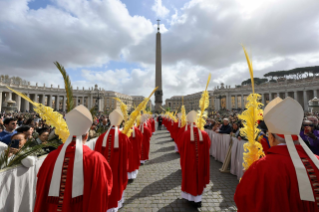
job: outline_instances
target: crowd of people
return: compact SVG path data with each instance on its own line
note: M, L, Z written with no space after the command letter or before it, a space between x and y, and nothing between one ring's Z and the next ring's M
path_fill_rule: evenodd
M198 116L196 111L190 111L187 115L179 113L175 117L171 113L154 117L148 113L142 114L130 129L126 128L128 121L124 122L124 112L116 108L109 116L101 115L93 117L88 109L81 104L63 116L69 128L70 136L66 142L48 155L38 173L37 197L34 211L102 211L113 212L121 208L124 202L124 195L127 184L137 178L139 167L149 160L150 140L155 130L155 120L158 124L158 130L167 129L175 143L175 148L180 156L180 167L182 171L181 197L187 200L196 207L200 207L204 190L210 179L210 157L209 153L211 141L204 129L213 131L222 134L228 134L238 139L248 140L240 134L243 124L236 113L230 113L223 116L217 113L206 119L206 124L201 128L198 124ZM318 114L304 114L300 105L294 100L288 98L284 100L275 99L276 102L265 108L264 121L258 121L258 126L260 133L255 139L262 145L265 156L251 164L251 168L244 170L244 175L237 188L234 198L239 211L318 211L316 192L319 174L319 145ZM49 126L35 113L18 114L2 114L1 123L4 129L0 134L0 143L10 147L10 153L14 154L27 142L31 142L35 145L44 144L49 142L50 133L55 135L53 126ZM300 174L300 168L295 170L296 158L300 157L306 171ZM309 185L298 177L303 174L310 176L311 181ZM265 201L265 195L273 196L271 203ZM290 113L289 107L295 107L296 113ZM300 190L301 183L306 184L306 189ZM289 176L290 182L284 181ZM276 183L277 187L268 186ZM99 179L98 183L94 183L95 179ZM290 146L295 144L295 150ZM274 170L273 175L268 170ZM255 197L259 201L252 201Z
M10 155L15 154L29 141L29 146L34 146L42 144L47 144L49 139L55 138L54 131L54 127L47 125L45 121L40 118L37 114L33 113L16 113L10 114L1 114L0 121L0 142L1 150L6 149L8 146L9 148ZM50 132L51 134L50 138L49 138Z

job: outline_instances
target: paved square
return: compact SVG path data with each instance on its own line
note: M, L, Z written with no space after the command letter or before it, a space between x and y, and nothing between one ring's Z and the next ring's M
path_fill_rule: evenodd
M189 205L187 201L181 198L181 172L179 160L179 154L174 152L174 144L167 130L161 130L163 131L158 131L152 136L150 151L150 160L144 165L140 167L139 173L137 179L132 183L128 185L125 194L125 199L124 206L118 211L123 212L134 211L142 212L159 211L163 212L168 211L237 211L236 206L233 200L233 196L238 182L236 176L219 172L219 168L221 168L222 164L216 161L211 157L210 164L210 183L205 189L202 202L202 208L196 209Z

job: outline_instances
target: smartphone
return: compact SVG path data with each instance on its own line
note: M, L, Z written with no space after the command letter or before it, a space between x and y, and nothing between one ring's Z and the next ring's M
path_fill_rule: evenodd
M21 141L14 139L10 142L9 146L13 148L19 149L19 142Z

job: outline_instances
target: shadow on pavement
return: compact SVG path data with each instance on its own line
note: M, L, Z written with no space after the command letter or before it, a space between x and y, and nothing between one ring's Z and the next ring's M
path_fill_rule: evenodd
M174 146L171 146L167 147L163 147L151 153L165 152L170 151L172 151L176 148Z
M195 212L199 211L199 210L191 205L190 204L187 200L183 199L176 199L176 200L172 202L168 205L158 210L159 212L174 211L178 209L183 208L183 211L191 212ZM180 211L179 209L178 211Z
M180 158L179 154L175 153L176 152L171 152L153 159L149 160L145 165L150 165L158 163L168 162L176 159Z
M221 173L218 169L222 167L222 163L216 162L211 156L210 165L210 180L213 184L211 191L221 196L222 196L223 201L219 203L219 207L222 209L228 209L230 210L235 208L236 206L233 199L236 187L238 183L237 179L233 178L235 177L229 173Z
M177 170L164 178L144 187L142 191L141 192L136 194L130 198L126 200L125 199L125 204L129 204L136 199L152 196L154 195L163 193L169 190L171 190L180 185L181 181L181 170Z

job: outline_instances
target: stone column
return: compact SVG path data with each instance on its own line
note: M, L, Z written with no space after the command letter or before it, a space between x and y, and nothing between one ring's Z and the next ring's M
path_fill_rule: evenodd
M245 108L244 100L244 96L245 95L241 94L241 106L243 111Z
M43 93L42 98L41 104L45 105L45 93L44 95Z
M0 91L0 113L2 110L2 93L4 92Z
M289 95L288 96L288 91L286 91L285 93L285 97L286 99Z
M21 110L21 97L18 95L16 95L16 100L15 98L17 110L20 112Z
M304 107L303 107L306 112L308 109L308 104L307 95L307 91L305 90L304 89L303 93Z
M24 110L29 112L30 110L29 104L31 104L29 102L25 100L24 103L25 103ZM26 95L29 99L30 97L29 93L28 92Z
M8 100L12 100L12 93L13 92L9 91L7 96L6 97L6 102Z
M226 109L230 109L229 104L229 95L230 94L226 93Z
M57 95L55 99L55 107L56 111L59 111L59 95Z
M269 92L269 101L273 100L272 99L272 94L273 93Z
M299 102L298 99L298 93L295 89L294 94L294 99L298 102Z
M93 102L93 98L92 94L91 94L88 99L88 104L90 110L94 105Z
M48 106L52 108L52 95L51 93L48 97Z
M66 96L63 96L62 107L63 112L66 112Z
M235 96L235 104L236 110L238 107L238 99L236 94Z
M314 97L318 97L317 94L317 89L314 89L313 94L314 92Z
M262 96L262 102L265 107L266 100L265 102L265 93L264 93L260 95Z
M280 97L280 93L278 92L277 92L277 97L281 98Z

